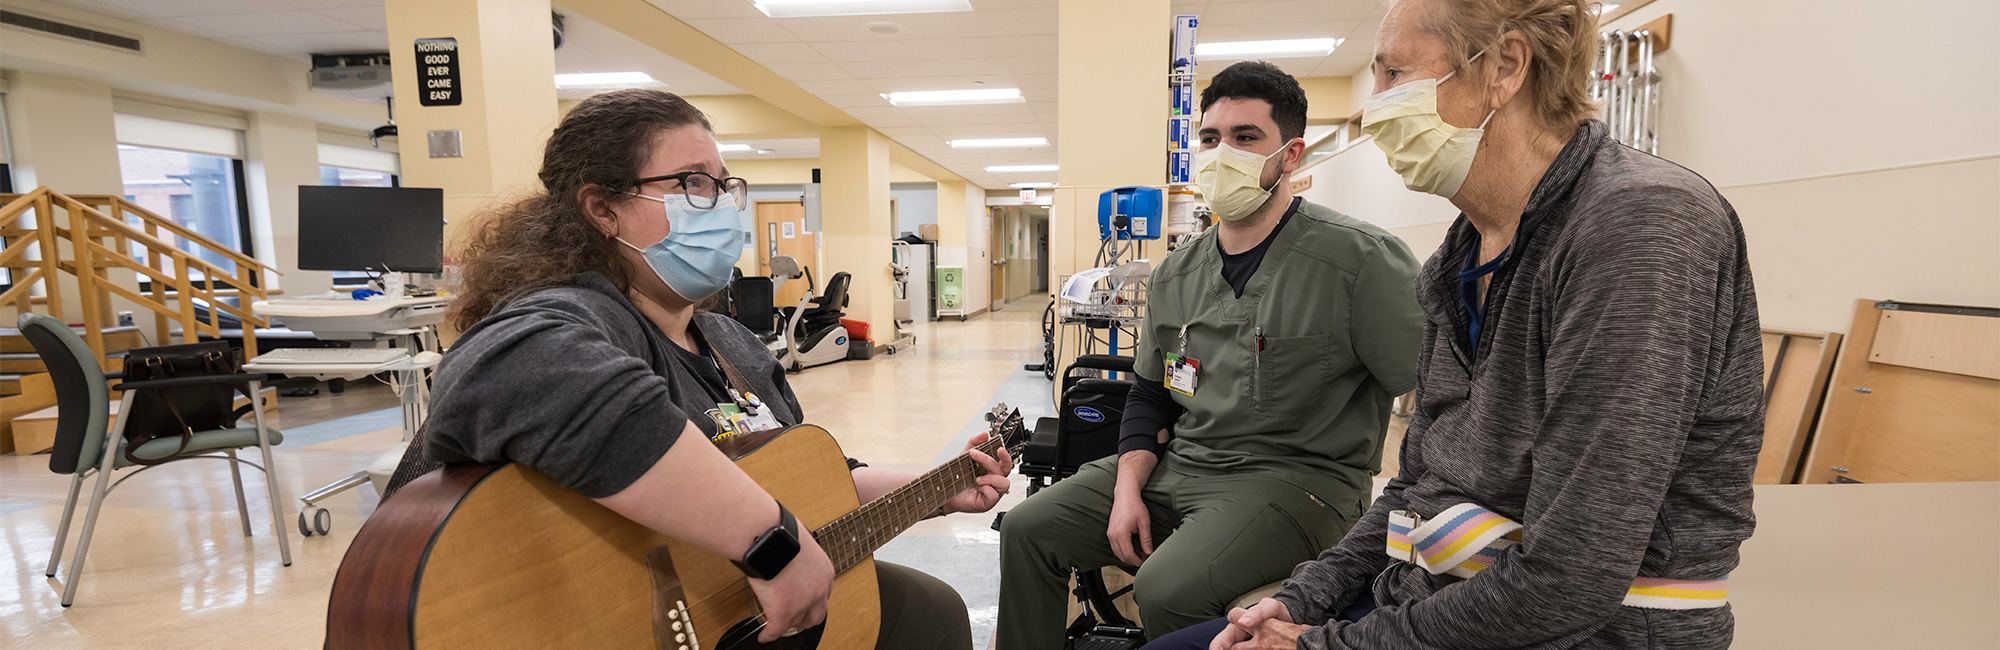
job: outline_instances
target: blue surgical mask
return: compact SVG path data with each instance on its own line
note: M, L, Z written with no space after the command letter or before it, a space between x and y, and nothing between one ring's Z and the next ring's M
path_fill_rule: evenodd
M715 207L705 210L693 208L684 194L674 194L658 197L636 194L631 195L663 203L671 231L664 239L642 249L620 238L620 242L640 253L665 284L687 301L698 301L713 295L727 285L732 278L732 271L744 248L745 231L735 199L725 192L717 198Z

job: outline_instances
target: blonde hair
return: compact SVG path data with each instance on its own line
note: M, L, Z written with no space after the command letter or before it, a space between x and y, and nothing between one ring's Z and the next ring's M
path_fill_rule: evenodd
M1597 48L1597 20L1591 9L1598 4L1589 0L1427 0L1419 25L1445 42L1448 55L1462 66L1465 61L1496 43L1499 36L1509 31L1518 31L1525 37L1532 58L1525 90L1538 118L1549 126L1571 129L1598 111L1587 92ZM1476 79L1483 74L1480 70L1466 71Z

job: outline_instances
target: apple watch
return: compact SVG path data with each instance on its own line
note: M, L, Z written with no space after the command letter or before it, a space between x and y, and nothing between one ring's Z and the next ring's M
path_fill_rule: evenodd
M778 576L782 571L797 555L801 549L797 519L779 502L780 522L755 538L746 552L742 561L731 561L735 566L750 579L771 580Z

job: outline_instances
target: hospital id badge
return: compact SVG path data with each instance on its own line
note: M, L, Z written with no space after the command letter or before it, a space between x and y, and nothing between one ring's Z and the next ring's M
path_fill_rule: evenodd
M1166 386L1172 390L1190 397L1194 396L1198 380L1199 362L1194 359L1175 354L1166 354Z

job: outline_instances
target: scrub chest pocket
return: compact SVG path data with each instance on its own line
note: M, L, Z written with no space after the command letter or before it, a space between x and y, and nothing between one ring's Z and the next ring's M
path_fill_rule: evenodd
M1324 395L1320 394L1331 380L1335 361L1332 335L1318 335L1283 337L1263 337L1259 351L1254 344L1251 372L1256 412L1266 419L1289 420L1297 413L1315 408Z

